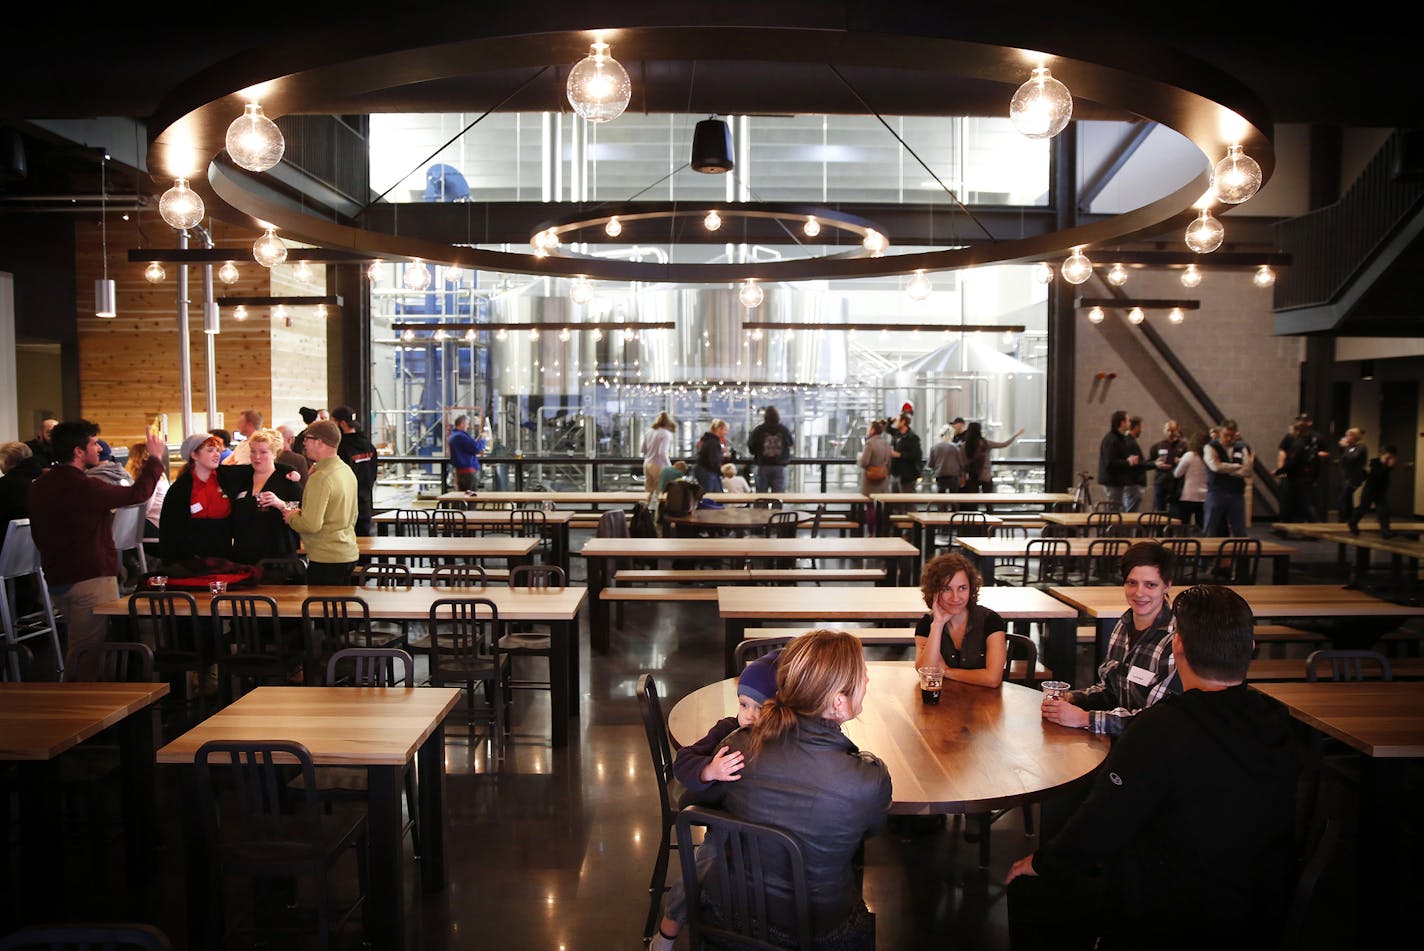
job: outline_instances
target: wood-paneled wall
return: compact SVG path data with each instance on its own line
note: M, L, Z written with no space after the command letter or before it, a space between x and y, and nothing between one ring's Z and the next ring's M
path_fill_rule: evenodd
M105 319L93 316L93 282L102 276L101 245L97 220L76 222L76 292L82 416L101 424L104 438L115 445L138 440L155 415L168 413L170 441L182 439L177 314L178 264L164 264L168 275L157 286L146 282L142 265L125 260L137 237L133 224L112 213L109 220L108 269L117 289L117 318ZM222 311L215 347L216 406L231 430L240 411L255 407L269 423L298 422L297 406L327 406L326 321L314 316L314 308L290 308L290 321L274 317L269 308L249 308L247 320L237 321L229 308ZM291 263L269 272L252 260L251 245L256 235L219 222L212 222L215 247L230 248L241 277L234 285L215 284L216 297L325 293L324 267L314 264L312 281L296 282ZM193 410L201 414L206 408L206 346L202 313L202 267L190 266L188 288ZM141 213L142 232L150 239L176 243L173 231L153 211Z

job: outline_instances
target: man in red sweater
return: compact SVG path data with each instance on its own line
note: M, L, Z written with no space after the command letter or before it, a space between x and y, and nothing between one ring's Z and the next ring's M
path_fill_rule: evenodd
M98 426L86 420L60 422L50 434L56 463L35 480L31 490L30 513L32 532L54 601L67 620L69 655L106 639L107 620L92 613L95 605L118 598L118 563L112 537L113 509L148 501L166 467L167 449L162 439L150 432L146 438L149 458L131 487L85 478L85 468L98 464ZM97 657L92 657L85 666L97 667Z

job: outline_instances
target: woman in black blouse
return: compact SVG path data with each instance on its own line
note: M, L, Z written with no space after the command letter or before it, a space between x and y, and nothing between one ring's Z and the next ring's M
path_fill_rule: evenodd
M264 558L289 557L296 551L298 539L282 517L282 510L287 502L300 502L302 491L300 474L291 467L274 462L284 443L280 432L261 428L249 437L251 465L231 465L240 484L233 498L232 519L235 561L254 565Z
M945 679L989 687L998 687L1001 683L1006 654L1006 623L997 613L976 603L982 580L977 570L962 554L946 554L929 561L922 574L921 586L925 602L930 612L922 617L916 628L916 667L941 666Z

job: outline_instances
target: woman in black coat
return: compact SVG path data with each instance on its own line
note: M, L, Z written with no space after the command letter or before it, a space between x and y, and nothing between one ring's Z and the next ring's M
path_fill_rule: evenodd
M261 559L291 556L297 549L298 539L283 519L282 509L288 502L300 502L302 491L300 474L291 467L274 462L283 445L281 434L268 428L253 433L249 440L251 464L226 467L235 471L237 481L233 504L234 561L256 565Z

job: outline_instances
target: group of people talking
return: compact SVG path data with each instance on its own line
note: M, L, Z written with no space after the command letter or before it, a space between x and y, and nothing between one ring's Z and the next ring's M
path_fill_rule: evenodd
M1293 883L1294 799L1303 759L1284 707L1244 685L1254 647L1252 610L1239 595L1227 587L1198 584L1170 598L1173 554L1154 541L1134 543L1120 562L1126 603L1092 685L1040 704L1044 729L1076 728L1113 736L1113 747L1085 790L1044 801L1043 845L1014 863L1006 877L1013 948L1141 947L1149 934L1152 946L1187 947L1220 940L1274 946ZM719 721L703 739L678 751L673 770L686 788L684 804L708 805L792 833L803 851L817 949L874 947L874 928L851 864L863 837L882 827L894 795L885 764L847 739L841 725L859 715L871 684L859 640L845 631L817 630L800 635L778 653L748 664L738 681L739 715ZM939 665L955 689L1001 689L1008 627L997 613L978 603L981 576L964 556L948 553L926 564L921 586L927 610L917 626L916 666ZM785 868L773 867L766 880L771 924L790 935L795 920ZM683 889L672 889L651 947L670 948L686 918ZM702 889L705 910L717 918L737 913L719 905L714 875ZM698 868L710 868L715 856L698 854Z

